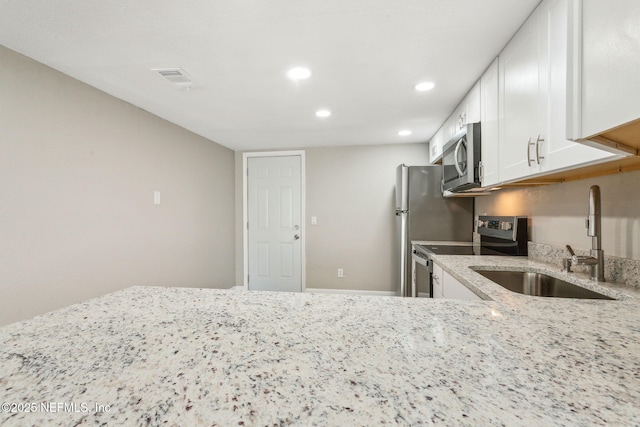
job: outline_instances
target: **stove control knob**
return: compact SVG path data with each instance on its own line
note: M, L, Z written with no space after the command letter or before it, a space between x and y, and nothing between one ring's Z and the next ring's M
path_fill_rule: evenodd
M503 222L505 221L501 222L500 223L500 229L503 230L512 230L513 228L513 224L509 222Z
M478 220L477 222L477 226L478 228L487 227L488 225L488 221Z

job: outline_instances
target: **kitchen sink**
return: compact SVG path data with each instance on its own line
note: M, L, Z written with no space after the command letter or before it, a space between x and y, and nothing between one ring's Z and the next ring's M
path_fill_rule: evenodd
M535 296L563 298L592 299L614 300L613 298L573 284L557 278L541 273L517 271L502 271L474 270L478 273L511 291L527 295Z

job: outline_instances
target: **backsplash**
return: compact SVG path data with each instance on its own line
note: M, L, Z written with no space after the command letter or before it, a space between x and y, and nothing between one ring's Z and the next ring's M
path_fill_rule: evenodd
M613 256L609 256L605 254L605 280L608 282L615 282L637 287L640 287L640 260L627 259ZM555 265L561 270L563 266L563 259L570 257L566 247L562 247L532 242L528 242L528 258L538 261L549 263ZM571 269L575 272L585 273L589 273L589 266L576 266L572 265ZM576 255L589 255L589 251L581 250L575 250Z
M519 188L505 188L489 195L475 198L475 215L520 215L529 217L529 241L556 247L557 260L567 256L565 246L570 245L577 253L587 253L592 246L592 239L587 233L585 226L585 218L588 214L589 188L593 185L600 185L602 206L602 235L601 244L606 257L618 257L612 269L618 271L618 266L638 263L640 258L640 170L559 183L543 186ZM639 270L624 268L628 275ZM626 275L616 273L615 277L622 277ZM608 270L612 270L610 264Z

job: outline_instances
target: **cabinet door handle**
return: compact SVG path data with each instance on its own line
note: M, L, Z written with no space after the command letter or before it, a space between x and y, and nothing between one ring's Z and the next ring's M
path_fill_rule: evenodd
M531 145L535 144L531 142L531 136L528 140L526 148L527 148L527 159L528 165L530 168L532 164L531 153Z
M543 137L542 139L540 134L538 134L535 145L536 145L536 161L538 165L541 164L541 160L544 160L545 157L540 155L540 142L544 142L544 138Z

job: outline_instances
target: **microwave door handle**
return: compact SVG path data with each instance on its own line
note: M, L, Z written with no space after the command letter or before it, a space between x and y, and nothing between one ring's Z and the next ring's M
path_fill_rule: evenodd
M460 177L464 175L464 173L460 168L458 161L458 156L460 148L464 140L461 138L458 142L455 149L454 154L454 165Z

